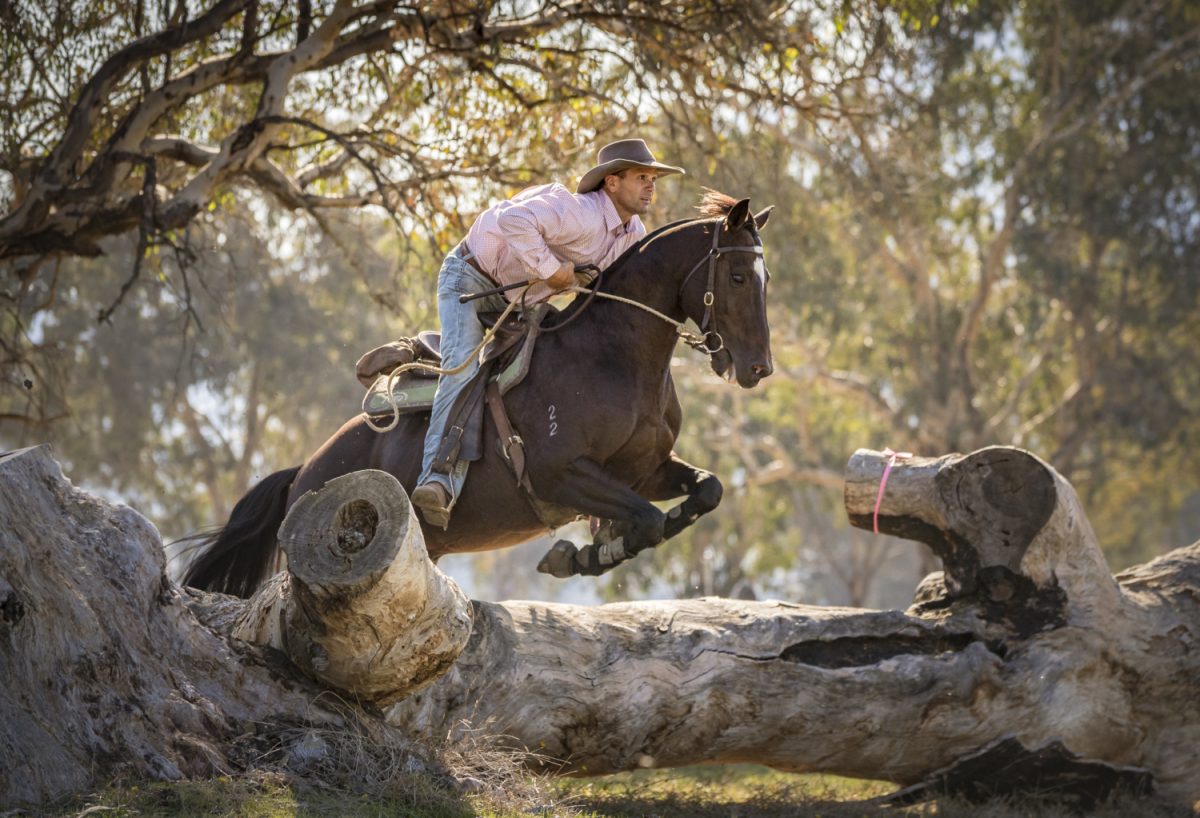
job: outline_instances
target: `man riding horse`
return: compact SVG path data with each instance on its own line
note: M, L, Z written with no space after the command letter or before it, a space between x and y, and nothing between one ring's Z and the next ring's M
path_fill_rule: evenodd
M537 568L556 577L597 576L679 534L720 504L723 486L715 475L680 458L673 449L684 417L670 370L678 340L707 355L713 371L744 388L753 388L773 372L766 301L769 281L761 235L771 208L752 213L749 198L738 199L710 190L701 198L698 217L672 222L644 236L638 215L652 202L655 179L678 168L660 165L639 140L607 146L574 195L556 186L537 187L493 208L475 223L464 248L448 256L440 278L443 331L463 334L444 349L443 366L475 366L466 356L483 336L475 312L507 303L493 294L496 283L536 281L528 296L537 300L572 282L571 271L577 262L598 262L605 267L583 296L540 325L536 351L524 376L503 395L504 419L493 400L491 423L480 423L477 458L467 480L435 458L444 475L431 470L428 453L442 436L450 393L441 396L429 436L430 416L423 412L396 412L388 429L380 429L365 412L350 418L303 463L269 474L239 500L224 527L192 537L193 558L182 580L193 587L248 596L276 569L282 553L278 533L288 510L300 497L353 470L376 469L391 473L427 513L421 531L431 560L449 554L508 547L585 516L603 521L590 544L556 541ZM459 295L489 292L493 299L458 312ZM664 512L654 504L683 498ZM485 388L501 391L495 380Z
M603 269L647 234L640 217L646 214L654 200L657 178L683 172L683 168L660 164L642 139L626 139L606 145L598 153L598 164L583 175L574 194L558 183L531 187L483 212L472 225L465 240L446 256L437 279L442 365L447 370L463 369L440 377L424 447L421 475L410 499L430 524L447 528L453 507L464 483L468 462L463 458L446 473L435 470L436 455L443 440L451 408L478 371L478 360L472 355L485 335L477 314L505 309L503 297L497 293L461 303L460 296L477 294L515 283L532 282L528 290L508 290L509 299L521 298L524 305L535 304L576 283L576 265L592 265Z

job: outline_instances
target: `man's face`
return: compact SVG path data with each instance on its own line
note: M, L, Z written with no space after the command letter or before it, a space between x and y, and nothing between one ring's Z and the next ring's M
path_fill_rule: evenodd
M605 180L605 188L621 215L645 215L654 201L656 180L659 173L653 169L631 168L620 173L608 176Z

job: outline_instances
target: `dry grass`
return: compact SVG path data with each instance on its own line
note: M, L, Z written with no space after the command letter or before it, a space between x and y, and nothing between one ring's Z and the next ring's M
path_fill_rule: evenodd
M996 801L981 805L944 800L903 808L885 807L876 800L894 788L889 784L815 775L788 775L753 765L719 765L671 770L650 770L589 779L549 779L528 774L523 757L478 734L467 734L458 743L442 748L436 766L420 770L399 753L390 768L361 740L346 743L344 736L323 736L334 756L345 753L339 760L301 772L278 770L198 781L116 784L97 794L49 809L16 814L54 818L93 816L100 818L179 818L201 816L216 818L332 818L339 815L373 818L526 818L530 816L562 816L566 818L987 818L1077 818L1080 813L1047 803ZM1117 801L1085 814L1099 818L1192 818L1198 813L1150 799Z
M887 807L876 799L896 789L892 784L845 779L832 776L784 774L754 765L718 765L667 770L649 770L590 779L561 780L556 783L565 801L580 815L589 818L643 818L817 818L1002 818L1076 818L1080 813L1052 803L999 800L980 805L946 799L907 807ZM1151 799L1117 800L1086 814L1100 818L1192 818L1197 812Z

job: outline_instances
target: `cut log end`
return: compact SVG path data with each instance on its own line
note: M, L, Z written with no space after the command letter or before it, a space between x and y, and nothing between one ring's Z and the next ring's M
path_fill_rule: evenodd
M382 471L365 470L347 474L330 481L322 489L305 494L294 505L280 529L279 542L287 554L289 571L317 597L341 597L373 584L391 565L403 544L408 541L412 515L407 496L394 477Z
M470 636L471 622L466 595L430 561L411 504L400 483L386 471L364 470L339 477L298 499L282 525L279 538L288 554L288 573L277 587L265 586L266 604L253 617L253 638L280 646L300 668L329 685L384 704L405 696L443 673L458 657Z

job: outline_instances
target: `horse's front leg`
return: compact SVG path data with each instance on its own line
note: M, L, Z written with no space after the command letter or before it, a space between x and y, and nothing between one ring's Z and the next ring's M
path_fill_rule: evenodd
M595 462L587 458L579 458L558 475L552 484L544 487L534 484L539 496L552 503L569 507L585 514L611 520L619 535L605 542L591 544L581 549L566 541L560 541L543 558L537 567L540 572L563 578L577 574L593 576L602 574L645 549L656 545L663 540L667 517L646 499L608 474Z
M723 487L719 479L714 475L682 460L672 453L648 479L636 487L639 494L650 501L666 500L685 495L687 499L668 510L663 539L670 539L692 524L701 516L715 509L722 499Z

